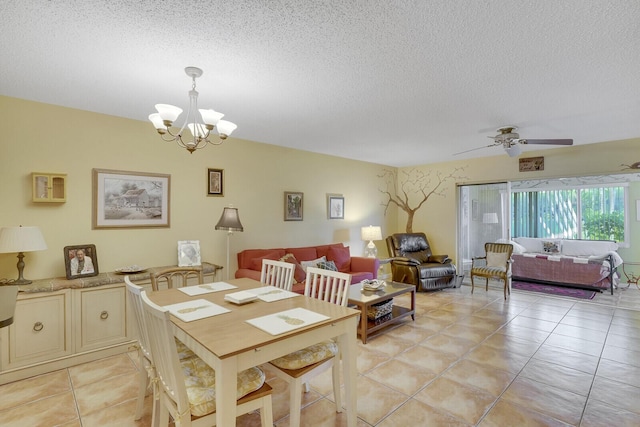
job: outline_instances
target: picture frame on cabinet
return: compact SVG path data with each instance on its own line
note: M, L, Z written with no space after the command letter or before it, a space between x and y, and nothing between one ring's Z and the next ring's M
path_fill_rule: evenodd
M170 228L170 174L164 174L98 169L93 169L93 184L92 229L129 228Z
M63 248L66 276L68 280L84 277L91 277L99 274L97 251L95 245L91 244L86 244L82 245L67 246Z
M217 169L209 168L207 174L207 189L208 187L207 196L215 196L224 197L224 169Z
M186 240L184 241L178 241L178 266L182 267L201 266L201 260L200 245L198 240Z
M284 192L284 221L303 221L303 198L304 196L302 192Z

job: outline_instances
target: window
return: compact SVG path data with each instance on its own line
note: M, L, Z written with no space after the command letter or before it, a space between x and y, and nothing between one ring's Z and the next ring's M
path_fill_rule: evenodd
M627 210L628 202L628 184L615 184L599 186L576 186L561 189L521 190L511 193L511 213L512 233L513 237L538 237L596 240L614 240L621 244L628 242Z

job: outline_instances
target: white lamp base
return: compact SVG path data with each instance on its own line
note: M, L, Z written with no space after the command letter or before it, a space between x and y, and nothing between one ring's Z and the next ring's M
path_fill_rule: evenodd
M366 247L365 245L364 256L366 257L377 258L377 249L373 241L369 241L368 245Z

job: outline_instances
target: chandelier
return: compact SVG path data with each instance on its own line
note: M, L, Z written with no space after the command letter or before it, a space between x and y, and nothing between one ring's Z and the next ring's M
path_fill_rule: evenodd
M191 153L198 149L204 148L207 144L220 145L238 127L234 123L220 119L225 115L210 109L199 109L197 104L198 94L196 90L196 79L204 73L201 69L196 67L186 67L185 72L192 80L192 88L189 92L189 105L184 123L177 133L173 133L171 128L182 112L181 108L167 104L156 104L155 108L159 112L148 115L150 120L164 141L170 142L174 141L181 147L185 148ZM214 140L210 139L214 127L219 135Z

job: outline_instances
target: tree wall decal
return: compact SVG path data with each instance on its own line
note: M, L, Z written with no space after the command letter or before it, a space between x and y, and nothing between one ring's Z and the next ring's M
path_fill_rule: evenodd
M459 174L464 171L464 167L456 167L449 174L445 174L439 171L430 170L427 172L414 168L400 171L400 176L396 170L384 169L378 177L384 181L384 188L379 188L379 191L385 195L386 199L382 204L385 208L385 216L392 203L407 213L408 217L405 231L409 233L413 232L413 222L415 214L427 201L431 196L436 195L444 198L447 188L445 184L451 181L462 180L467 178ZM412 195L418 195L412 206Z

